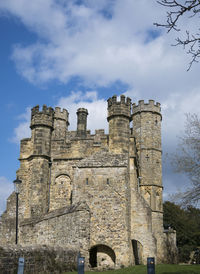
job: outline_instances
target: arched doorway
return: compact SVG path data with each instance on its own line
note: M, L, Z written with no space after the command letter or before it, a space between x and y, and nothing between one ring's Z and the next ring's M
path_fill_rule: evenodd
M95 245L97 246L93 246L89 251L89 262L92 268L96 267L101 268L114 268L114 267L116 260L116 256L114 251L113 250L113 249L106 245Z
M142 263L143 245L142 247L142 244L140 242L134 239L132 241L132 246L134 259L135 261L135 265L138 265Z

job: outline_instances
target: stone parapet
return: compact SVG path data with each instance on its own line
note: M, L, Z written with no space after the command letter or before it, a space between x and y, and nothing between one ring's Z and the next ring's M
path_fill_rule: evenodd
M69 125L68 118L69 114L67 110L65 109L61 110L61 108L59 107L55 107L54 115L54 119L58 119L63 120L67 122Z
M44 126L48 127L53 128L53 118L54 112L53 108L49 107L48 109L46 105L43 105L42 111L39 110L39 105L38 105L33 108L32 107L31 114L31 123L30 128L32 129L37 126Z
M67 134L69 124L68 119L69 114L67 110L65 109L61 110L61 108L59 107L55 107L54 116L54 130L52 135L52 139L57 140L65 140L66 138L66 132Z
M109 121L113 116L124 116L130 119L131 113L131 100L128 96L127 98L123 95L120 96L120 101L117 101L117 96L115 95L111 98L110 98L107 100L108 104L108 116L107 120Z
M160 112L161 110L160 103L156 102L156 105L154 101L155 100L149 100L149 102L148 103L144 103L144 100L140 100L137 106L134 102L132 105L132 115L134 115L138 113L139 112L151 112L156 113L160 115L161 115Z

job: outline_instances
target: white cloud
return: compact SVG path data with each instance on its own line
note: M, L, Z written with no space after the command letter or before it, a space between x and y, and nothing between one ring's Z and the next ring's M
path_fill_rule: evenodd
M194 112L198 113L199 109L198 103L200 99L199 92L200 81L198 65L194 64L190 72L186 72L187 66L190 60L181 48L170 46L178 34L173 32L168 35L164 32L151 34L158 30L152 26L154 22L163 22L165 17L165 9L157 4L156 1L144 0L137 1L129 0L83 0L78 4L73 0L63 0L59 1L53 0L37 0L33 1L19 0L1 0L0 5L0 10L16 16L30 30L37 34L38 39L35 43L25 46L21 44L15 45L12 56L19 73L32 83L41 84L55 79L65 84L73 76L77 76L82 79L86 87L91 87L95 86L96 90L84 93L80 91L61 98L54 104L68 109L70 116L71 129L76 129L76 109L83 106L89 110L88 123L88 129L106 128L107 124L106 119L106 103L105 99L99 99L98 86L106 86L117 81L127 84L128 88L126 94L136 101L140 99L154 99L161 103L163 111L163 136L164 150L172 152L176 143L176 137L184 126L184 112ZM15 131L15 136L13 140L17 143L21 138L30 136L29 125L29 115L27 110L25 116ZM195 26L190 19L181 20L181 27L191 29Z
M156 39L152 39L150 43L144 42L149 40L150 35L149 30L153 29L153 22L158 18L159 5L148 0L134 1L130 0L104 1L100 4L99 0L95 6L93 1L83 1L83 5L76 5L74 1L66 1L58 2L51 0L45 1L37 0L30 4L24 0L8 0L1 2L0 7L5 10L17 16L26 26L37 34L41 41L26 47L21 45L16 45L13 54L13 58L20 73L31 82L45 82L50 80L57 79L62 82L67 82L71 76L78 75L84 79L99 85L106 85L119 79L133 86L135 82L151 72L160 73L173 67L176 59L178 69L182 65L180 56L166 50L166 40L162 37ZM108 3L110 3L110 9L111 17L107 18L105 14Z
M152 31L158 31L152 24L156 21L162 21L165 11L156 1L142 0L138 1L126 0L117 0L99 1L83 0L81 5L73 1L37 0L30 4L25 0L7 0L0 3L0 9L15 15L32 31L38 35L38 42L25 46L21 44L15 45L12 57L15 62L19 72L32 83L44 83L56 79L65 83L73 76L79 76L88 85L97 85L104 86L119 80L129 85L130 89L137 90L142 98L152 97L158 100L165 99L173 92L187 94L189 89L193 89L199 84L198 69L194 64L192 72L186 73L186 68L189 61L181 48L170 46L176 36L173 32L167 35L161 32L159 37L153 37Z
M13 183L11 182L6 178L2 176L0 176L0 216L6 208L6 200L10 194L11 194L14 189L13 188Z
M30 116L31 108L29 107L27 107L24 113L18 116L17 119L20 121L18 125L14 130L14 135L11 139L10 141L15 143L18 144L19 144L20 140L24 138L29 138L31 134L30 129Z
M179 140L175 137L182 135L181 134L184 130L185 118L185 114L188 113L195 113L200 115L199 105L200 99L200 95L199 90L197 87L196 89L190 90L190 91L187 96L184 96L180 93L178 93L170 94L167 99L163 101L163 136L165 147L175 147L176 143L174 145L168 143L176 141L173 139Z

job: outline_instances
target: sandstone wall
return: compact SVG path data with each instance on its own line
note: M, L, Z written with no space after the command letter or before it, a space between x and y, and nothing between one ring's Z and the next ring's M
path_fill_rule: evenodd
M15 230L16 224L16 196L14 192L8 197L7 202L7 209L2 215L0 218L0 246L5 246L9 243L14 244L15 242L15 235L16 228Z
M97 153L95 156L81 161L75 169L74 180L76 183L74 190L74 194L73 198L75 203L81 199L86 201L91 211L90 234L90 248L100 245L104 245L111 248L114 252L116 256L116 266L125 265L129 265L130 261L129 243L128 234L128 227L129 219L127 210L128 206L127 193L127 156L117 155L113 156L108 153Z
M10 274L17 273L19 257L23 257L25 261L24 268L24 273L29 274L43 274L56 273L54 274L62 273L66 271L71 271L76 269L77 265L77 256L78 252L76 249L62 248L55 248L44 246L19 247L10 246L5 248L0 246L0 273L6 274Z
M77 247L86 258L86 264L101 268L127 266L137 262L146 263L146 257L153 256L163 253L162 200L161 141L160 131L161 123L160 105L151 100L146 104L141 100L137 106L134 103L131 114L131 100L122 95L118 101L116 95L108 100L108 112L109 134L105 134L103 130L97 130L92 135L87 128L87 109L78 109L77 131L68 131L68 112L59 108L54 109L45 107L40 111L38 106L32 109L31 120L32 137L21 141L20 168L16 173L22 181L21 191L19 195L19 221L20 225L19 242L25 246L42 244L65 247L70 246ZM12 194L8 200L7 209L1 220L0 229L0 243L6 244L14 241L15 231L15 198ZM131 119L133 120L133 129L129 128Z
M84 250L88 249L88 244L90 236L90 214L89 209L85 203L79 203L79 204L69 207L62 208L51 212L39 219L28 219L20 223L19 243L24 246L44 244L50 246L73 247L79 250Z

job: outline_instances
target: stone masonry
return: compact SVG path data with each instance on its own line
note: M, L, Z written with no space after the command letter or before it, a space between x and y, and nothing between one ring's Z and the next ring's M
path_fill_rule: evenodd
M16 174L22 181L19 197L19 246L26 247L44 245L54 248L72 248L78 250L86 259L86 267L91 268L117 268L130 265L146 263L147 257L155 257L157 262L164 262L164 245L162 195L161 130L161 121L160 104L150 100L147 104L140 100L138 105L131 103L131 99L121 95L118 101L116 95L108 99L108 112L109 134L105 134L103 129L96 130L92 135L87 128L87 121L88 111L82 107L77 110L77 131L68 131L68 112L64 109L43 106L41 111L38 105L32 109L30 127L32 131L31 138L21 140L20 159L20 167ZM7 208L0 219L0 246L15 244L15 195L13 192L7 201Z

